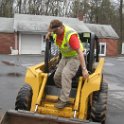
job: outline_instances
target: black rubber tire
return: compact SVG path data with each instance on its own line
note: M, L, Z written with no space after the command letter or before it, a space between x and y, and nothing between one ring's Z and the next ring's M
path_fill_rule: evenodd
M29 84L25 84L20 90L18 93L17 97L16 98L15 106L15 110L25 110L30 111L32 99L32 96L33 92L32 94L32 89L30 85Z
M107 104L108 90L108 84L106 83L102 83L101 86L100 90L96 92L94 92L93 97L91 111L91 120L94 122L100 122L101 124L105 124L107 111Z

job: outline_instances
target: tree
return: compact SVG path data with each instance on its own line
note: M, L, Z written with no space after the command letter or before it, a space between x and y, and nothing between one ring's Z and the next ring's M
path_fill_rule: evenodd
M120 0L119 12L120 18L120 49L119 49L121 53L121 48L123 40L123 12L122 14L123 6L123 0Z
M0 16L5 17L12 17L13 15L13 0L1 0L0 7Z

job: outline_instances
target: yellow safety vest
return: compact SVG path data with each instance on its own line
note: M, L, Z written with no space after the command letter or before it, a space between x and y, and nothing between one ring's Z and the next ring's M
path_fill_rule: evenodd
M72 57L77 56L77 52L71 48L69 44L69 40L71 36L71 35L76 34L78 35L76 31L68 26L65 26L64 35L63 40L61 46L57 45L56 41L57 35L55 34L53 34L53 38L55 43L59 48L61 53L62 53L62 56L67 57ZM80 48L83 52L83 47L79 38L80 44Z

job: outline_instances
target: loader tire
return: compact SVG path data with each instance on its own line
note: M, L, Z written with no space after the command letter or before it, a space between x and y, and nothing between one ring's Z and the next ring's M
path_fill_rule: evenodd
M91 111L91 117L92 121L96 122L100 122L101 124L105 124L107 111L107 103L108 89L108 84L106 83L102 83L101 86L100 90L94 93L93 96L92 104Z
M20 89L20 92L19 90L18 94L16 98L15 106L15 110L20 110L18 109L22 110L25 110L30 111L32 98L32 89L30 85L26 84Z

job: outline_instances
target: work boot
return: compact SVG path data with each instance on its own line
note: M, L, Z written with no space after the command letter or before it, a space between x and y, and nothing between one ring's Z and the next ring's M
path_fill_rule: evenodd
M64 102L59 99L58 101L54 106L59 109L61 109L67 106L69 106L70 102L69 101L65 102Z

